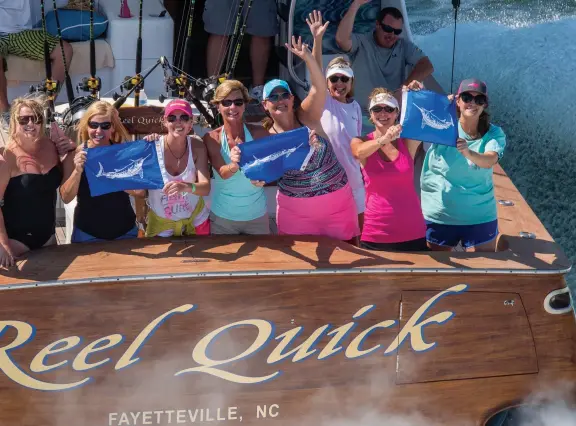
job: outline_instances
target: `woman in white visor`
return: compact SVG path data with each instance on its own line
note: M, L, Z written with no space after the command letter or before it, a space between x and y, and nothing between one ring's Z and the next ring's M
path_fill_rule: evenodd
M337 57L329 62L326 71L328 94L321 119L321 124L331 144L339 162L346 172L349 184L352 190L358 214L359 225L361 230L365 205L365 190L359 163L352 154L350 143L352 138L360 136L362 132L362 112L359 103L353 99L354 91L354 75L350 62L343 57ZM309 16L307 22L314 38L313 53L318 64L322 69L322 38L325 27L322 23L322 18L319 11L313 11Z

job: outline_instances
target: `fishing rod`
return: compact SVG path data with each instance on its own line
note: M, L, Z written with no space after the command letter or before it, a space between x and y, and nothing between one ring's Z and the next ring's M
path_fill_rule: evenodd
M138 76L140 83L132 86L127 93L120 96L115 94L114 98L116 103L113 104L114 108L119 109L125 102L130 95L137 90L140 86L145 80L158 66L163 65L166 61L166 57L160 57L156 64L149 69L143 76ZM138 107L138 104L134 105Z
M239 13L235 26L235 37L233 41L229 46L235 46L235 49L233 55L228 57L227 65L226 70L224 74L226 79L230 78L233 74L238 61L239 56L244 36L246 29L248 18L250 14L251 9L253 0L248 0L248 4L246 13L241 28L239 25L239 20L243 11L243 6L244 0L240 0L241 5L239 9Z
M54 15L56 22L59 41L65 74L65 83L68 100L69 105L74 101L74 93L72 84L68 69L64 47L64 42L62 38L61 26L60 25L59 17L56 0L53 0L53 9Z
M48 109L45 113L46 117L46 124L49 125L54 119L54 112L55 108L54 103L55 97L58 92L59 86L58 81L52 79L52 67L46 27L45 2L41 0L40 4L41 6L41 17L44 34L44 45L43 45L45 65L46 75L46 79L37 87L31 86L30 91L31 93L35 91L42 91L47 95L48 101Z
M94 29L94 7L95 3L94 0L90 0L90 5L89 3L90 11L90 55L90 77L84 78L78 86L78 91L90 92L90 95L95 99L99 99L99 92L101 89L101 79L96 76L96 63L95 52Z

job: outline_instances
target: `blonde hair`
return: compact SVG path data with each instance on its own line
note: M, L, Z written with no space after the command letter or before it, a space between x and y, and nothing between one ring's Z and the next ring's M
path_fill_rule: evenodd
M21 108L26 107L32 110L36 120L40 118L42 129L42 134L46 136L46 129L44 125L45 121L44 111L46 98L40 97L21 97L13 100L10 112L9 129L9 140L6 148L8 149L13 143L16 143L16 135L18 124L17 122Z
M97 115L102 115L110 117L111 122L114 129L111 140L116 143L121 143L131 138L121 121L117 109L111 104L105 101L100 100L91 104L77 125L76 129L77 129L79 140L82 143L89 141L88 130L88 124L91 118Z
M240 91L242 94L243 100L247 103L251 100L247 88L243 84L243 83L237 80L226 80L218 86L215 91L214 96L211 102L213 105L217 105L234 91Z
M340 56L334 58L329 62L327 66L327 70L333 67L347 67L352 68L352 63L344 58L345 57ZM351 87L349 92L347 93L346 98L352 98L354 95L354 86L355 80L353 76L351 79Z

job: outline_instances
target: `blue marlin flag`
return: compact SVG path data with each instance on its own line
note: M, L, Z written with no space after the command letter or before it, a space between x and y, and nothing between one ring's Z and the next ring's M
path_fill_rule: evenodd
M239 145L242 154L240 164L241 169L245 176L252 180L263 181L267 183L275 181L282 177L285 172L291 170L303 170L306 166L314 149L310 146L309 137L309 133L307 127L302 127L297 129L248 142Z
M411 91L410 90L403 93L400 123L402 127L401 137L411 139L437 144L452 146L456 146L458 135L458 121L456 113L456 103L449 100L446 95L441 94L427 90Z
M87 149L87 159L85 165L85 171L89 186L91 195L96 196L119 191L143 189L161 189L164 185L162 174L159 167L155 143L142 140L129 142L102 147L98 147Z

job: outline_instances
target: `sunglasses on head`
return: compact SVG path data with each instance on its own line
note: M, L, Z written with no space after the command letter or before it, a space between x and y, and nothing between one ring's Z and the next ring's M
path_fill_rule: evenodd
M97 122L89 121L88 123L88 127L91 129L95 130L99 128L100 128L103 130L108 130L110 129L112 125L111 122Z
M176 122L178 119L183 122L187 122L190 120L190 116L186 114L185 114L178 116L171 114L166 117L167 121L171 123Z
M287 100L290 98L291 94L288 92L283 92L279 93L270 94L266 100L273 102L276 102L282 100Z
M401 29L397 29L383 23L380 23L380 25L383 30L384 31L388 33L393 33L397 36L401 34L403 30Z
M347 83L350 81L350 77L346 76L342 76L334 75L328 78L331 83L337 83L339 80L343 82L343 83Z
M396 108L391 107L386 105L387 106L374 106L371 110L371 112L378 113L382 112L383 111L387 113L392 113L396 111Z
M25 125L32 121L34 125L35 124L41 124L43 120L42 121L42 117L32 116L20 116L17 118L17 122L21 125Z
M244 99L240 98L236 99L234 99L232 100L226 99L221 101L222 106L226 107L230 107L233 103L236 106L240 107L244 105L245 103Z
M467 92L462 92L459 96L461 100L465 103L469 103L473 101L477 104L476 105L482 106L487 104L487 98L485 95L481 94L475 96Z

